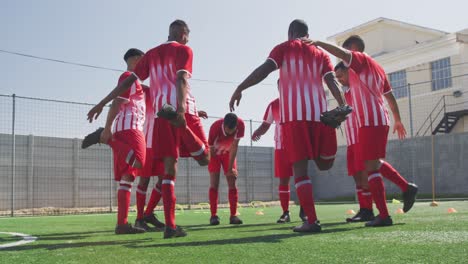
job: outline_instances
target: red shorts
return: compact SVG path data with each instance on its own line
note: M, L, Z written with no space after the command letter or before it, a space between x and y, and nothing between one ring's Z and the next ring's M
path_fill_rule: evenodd
M179 149L180 153L180 157L199 157L203 154L207 155L209 148L207 139L199 116L195 115L188 114L186 113L185 115L187 126L199 140L196 139L194 140L198 142L202 142L204 146L204 149L202 153L200 153L201 149L196 152L192 152L188 150L190 145L190 141L193 141L194 139L188 138L189 142L185 142L183 139ZM199 144L197 142L197 147Z
M292 164L288 161L286 154L286 151L283 149L275 149L274 159L275 167L275 177L278 178L288 178L292 176L293 176Z
M208 171L211 173L220 173L221 167L222 165L224 173L226 176L229 165L229 152L220 155L216 155L212 156L209 162L208 167ZM237 169L237 163L235 158L233 166L233 169Z
M337 151L336 130L319 122L307 121L293 121L282 124L284 149L290 162L293 163L303 160L310 160L321 159L325 161L333 162Z
M376 160L381 158L385 158L386 154L386 148L389 130L389 126L376 126L374 127L368 126L366 127L360 127L358 132L359 138L359 143L361 156L363 161L370 160Z
M114 168L114 177L116 181L120 181L122 176L127 175L135 177L140 173L140 169L132 167L135 161L139 161L144 166L146 159L146 146L144 134L140 131L135 129L130 129L132 130L127 130L115 132L112 137L111 141L108 143L111 147L113 152Z
M140 176L144 178L147 178L155 176L163 176L164 174L164 165L162 161L163 160L158 160L154 159L152 148L147 148L146 151L146 159L145 164L139 175Z
M360 152L360 148L358 143L357 143L347 147L347 163L348 175L350 176L354 176L357 172L366 170L365 169L365 167L364 160L362 160L362 156Z

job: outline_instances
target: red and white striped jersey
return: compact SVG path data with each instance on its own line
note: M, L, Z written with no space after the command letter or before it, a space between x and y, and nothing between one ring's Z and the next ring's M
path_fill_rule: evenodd
M297 39L284 42L276 46L271 52L268 59L272 60L280 71L279 92L280 90L280 111L281 123L295 121L314 121L319 122L321 113L327 110L327 103L326 96L323 85L323 77L329 73L333 73L333 68L329 56L323 51L314 46L306 45L301 40Z
M129 89L118 97L119 98L125 99L125 103L120 105L120 110L115 119L113 125L112 132L117 132L125 130L136 129L142 131L145 118L145 102L144 93L141 86L140 82L136 80ZM119 84L123 81L133 73L127 71L122 74L119 79Z
M279 107L280 109L279 101L279 97L271 102L270 103L266 109L264 116L263 121L271 125L271 124L275 123L275 132L274 136L275 144L275 149L282 149L281 137L282 129L281 131L280 118L280 114Z
M155 98L154 110L157 112L161 109L164 104L169 104L177 108L176 77L178 72L183 71L187 72L190 78L192 73L192 68L193 54L191 48L187 46L174 41L170 41L163 44L148 51L141 59L135 68L134 73L140 80L144 80L150 77L150 87L153 91ZM195 98L191 93L190 84L187 92L186 113L197 115L197 111L195 103Z
M345 133L348 147L349 146L358 143L358 131L359 127L357 121L357 116L355 112L353 111L347 118L345 121ZM347 89L344 93L345 98L347 103L350 105L352 104L352 92L348 87Z
M237 129L235 133L231 135L226 135L224 128L224 120L223 118L216 121L211 125L209 133L209 137L208 142L209 146L214 148L217 155L221 155L226 153L230 150L232 143L236 140L243 138L245 133L245 125L244 121L240 118L238 118Z
M143 89L145 95L146 111L146 115L144 124L143 128L143 132L145 136L146 144L146 148L152 148L152 144L154 125L155 116L154 105L154 97L151 92L153 91L150 89Z
M357 115L358 123L360 127L367 126L389 126L389 120L388 111L384 103L384 94L391 92L391 88L388 81L385 73L382 67L373 59L365 53L357 52L353 51L349 65L349 83L353 98L352 103L353 108Z

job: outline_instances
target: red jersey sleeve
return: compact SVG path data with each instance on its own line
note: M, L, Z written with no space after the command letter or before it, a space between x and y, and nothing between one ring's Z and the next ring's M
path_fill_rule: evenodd
M272 124L274 121L272 105L273 105L273 102L271 102L268 106L265 112L263 120L265 123Z
M351 59L348 65L345 61L345 65L349 67L359 74L368 64L368 59L366 54L361 52L352 51L351 54Z
M392 92L392 89L390 84L389 83L388 79L385 76L384 83L383 94L386 94Z
M152 53L153 52L149 51L140 59L136 66L134 70L134 73L138 79L142 80L142 81L147 79L149 77L150 67L150 58Z
M238 120L237 131L236 136L235 134L235 139L240 139L244 137L245 131L245 124L243 120L239 118Z
M284 46L285 45L281 44L273 48L273 49L270 53L268 59L272 60L276 65L276 68L278 68L282 65L284 56Z
M185 45L181 45L177 53L176 58L175 65L176 63L176 72L183 71L187 72L191 77L192 71L193 53L191 48Z
M122 74L121 75L118 81L118 84L122 83L123 81L129 77L132 73L127 71ZM132 89L131 86L128 90L118 96L120 98L127 99L128 101L130 97L130 93ZM133 83L132 86L134 85Z
M326 74L327 74L331 72L333 73L334 71L334 69L329 56L327 54L323 53L322 62L322 69L321 73L323 78Z
M213 146L217 137L217 134L220 128L220 125L219 127L220 122L219 121L215 121L211 126L209 131L209 135L208 142L209 146Z

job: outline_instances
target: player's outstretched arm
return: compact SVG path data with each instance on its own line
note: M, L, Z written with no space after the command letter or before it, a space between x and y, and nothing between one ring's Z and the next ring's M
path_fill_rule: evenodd
M256 142L256 141L260 140L261 136L263 136L269 129L271 125L272 124L266 123L268 122L263 122L254 132L252 135L252 140Z
M114 99L107 115L106 123L103 132L101 133L100 142L106 144L108 143L112 136L111 127L116 117L120 110L120 105L126 103L125 99L119 98L119 97Z
M401 121L401 118L398 105L396 100L392 92L385 93L385 97L393 114L395 124L394 125L393 133L397 132L398 134L399 139L404 139L406 136L406 130L404 126Z
M265 79L270 73L277 69L276 65L273 61L268 59L261 65L257 68L240 84L234 92L231 98L229 103L230 111L234 111L234 105L239 106L240 101L242 96L242 92L250 87L255 85L259 83Z
M316 41L305 38L301 40L308 45L313 45L319 47L320 47L336 57L342 60L348 64L351 62L351 58L352 56L350 51L336 45L320 41Z
M337 80L333 72L328 72L324 77L325 82L327 85L327 86L334 97L337 101L339 105L340 106L341 106L345 105L345 101L339 88L339 85Z
M179 71L177 74L176 84L177 108L177 118L170 122L175 126L178 127L184 126L186 125L185 116L186 106L188 87L188 75L190 74L185 71Z
M137 79L137 77L133 75L131 75L128 77L114 88L110 93L95 106L89 111L87 115L87 119L90 123L94 120L96 120L102 111L104 106L111 101L121 94L127 91L131 86Z
M232 144L229 151L229 159L228 174L225 176L233 176L237 177L237 171L233 169L234 163L237 155L238 147L238 146L240 139L235 139Z

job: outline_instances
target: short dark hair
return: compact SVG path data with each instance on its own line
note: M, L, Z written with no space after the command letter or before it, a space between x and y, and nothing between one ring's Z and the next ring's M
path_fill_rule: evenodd
M140 50L135 48L132 48L130 49L125 53L123 59L124 57L124 61L127 61L130 57L137 56L143 56L144 54L144 52Z
M170 30L174 28L175 27L179 27L186 28L189 32L189 29L188 25L185 21L178 19L174 21L170 24Z
M346 48L349 47L354 44L357 45L357 46L359 50L357 51L363 52L365 49L365 45L363 40L360 36L356 35L352 35L346 39L343 43L342 47Z
M230 129L234 129L236 127L238 122L238 118L236 114L232 113L229 113L225 115L224 120L223 122L225 126L226 126Z
M336 71L341 69L342 70L346 70L349 68L347 67L346 67L343 61L341 61L335 65L334 69L335 73Z
M300 19L296 19L292 21L289 26L289 32L298 37L305 37L308 33L308 26L306 22L304 20Z

